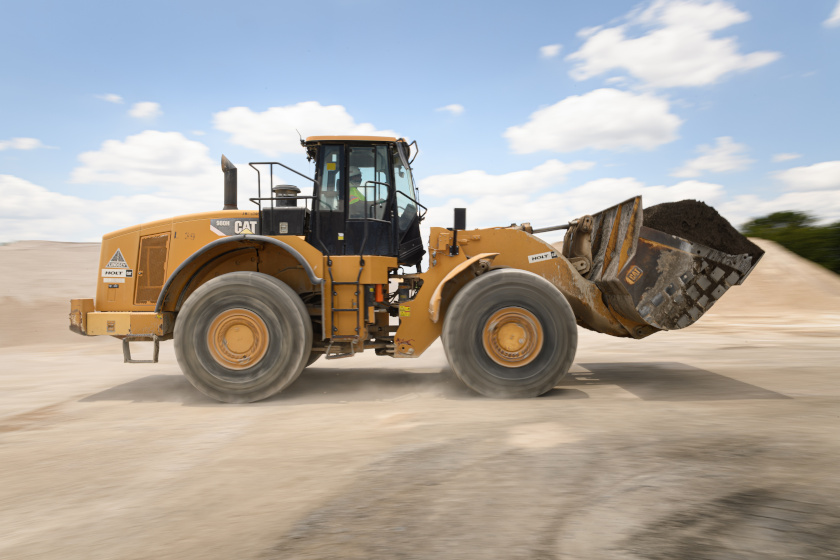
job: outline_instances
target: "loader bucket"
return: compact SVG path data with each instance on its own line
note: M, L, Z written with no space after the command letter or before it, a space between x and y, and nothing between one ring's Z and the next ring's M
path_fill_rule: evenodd
M659 330L682 329L694 323L719 300L728 289L743 282L765 253L739 233L712 208L701 202L689 200L654 206L643 210L640 196L593 215L592 250L592 269L588 276L601 290L610 309L632 322L644 325L632 330L631 335L639 339Z

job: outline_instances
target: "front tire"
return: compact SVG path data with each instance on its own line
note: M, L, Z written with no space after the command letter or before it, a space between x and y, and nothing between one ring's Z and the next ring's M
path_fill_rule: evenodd
M443 347L453 371L468 387L485 396L499 398L535 397L552 389L565 376L572 364L577 346L577 330L575 318L570 306L560 291L544 278L529 272L513 269L503 269L487 273L469 283L457 293L447 311L442 334Z
M297 379L310 355L312 344L312 327L308 312L298 295L282 281L264 274L253 272L233 272L210 280L189 296L178 314L174 331L176 357L185 377L203 394L222 402L239 403L259 401L278 393Z

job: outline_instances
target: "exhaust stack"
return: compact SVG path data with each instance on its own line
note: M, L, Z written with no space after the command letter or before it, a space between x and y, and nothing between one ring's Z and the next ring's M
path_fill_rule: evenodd
M237 168L222 154L221 163L222 169L224 173L224 205L223 210L237 210Z

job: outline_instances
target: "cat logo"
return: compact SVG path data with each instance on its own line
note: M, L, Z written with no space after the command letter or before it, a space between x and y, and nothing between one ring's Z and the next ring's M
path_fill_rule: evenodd
M234 234L254 234L257 228L257 220L235 220L234 223Z
M241 235L252 235L257 233L258 220L213 219L211 219L210 229L214 233L220 236Z
M643 274L642 269L634 265L628 272L624 280L630 285L634 284Z

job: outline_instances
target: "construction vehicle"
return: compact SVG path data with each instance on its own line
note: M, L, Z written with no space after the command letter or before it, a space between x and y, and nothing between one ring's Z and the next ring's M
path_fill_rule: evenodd
M594 214L541 230L527 224L467 230L465 209L456 209L453 227L431 227L428 243L428 270L422 271L424 251L419 225L427 209L419 202L411 167L418 144L391 137L319 136L300 141L316 170L311 178L279 162L253 162L258 186L254 210L237 209L237 169L222 155L225 209L165 219L121 229L103 236L96 298L71 300L70 329L85 335L109 335L122 339L125 362L157 362L160 341L173 339L181 371L200 392L220 401L238 403L262 400L287 388L314 360L350 357L365 351L396 359L417 358L440 336L452 370L469 388L489 397L534 397L553 389L569 369L575 356L578 326L615 336L641 339L658 331L684 328L695 322L729 287L742 283L763 253L733 254L645 226L640 196ZM281 167L313 183L312 195L301 195L297 186L273 184ZM152 341L152 360L132 359L130 342ZM556 248L534 234L566 228L563 248ZM262 197L265 179L272 191Z

